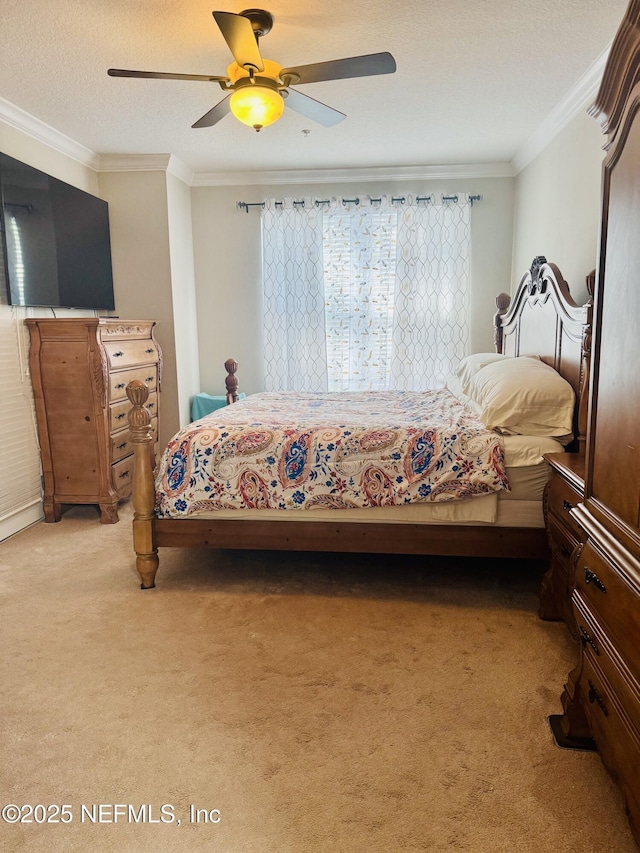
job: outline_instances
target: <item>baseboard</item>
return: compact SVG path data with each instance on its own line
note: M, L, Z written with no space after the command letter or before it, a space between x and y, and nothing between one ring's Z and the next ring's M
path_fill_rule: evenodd
M44 515L42 501L38 500L37 502L28 506L22 508L14 512L0 520L0 541L4 540L31 525L43 519Z

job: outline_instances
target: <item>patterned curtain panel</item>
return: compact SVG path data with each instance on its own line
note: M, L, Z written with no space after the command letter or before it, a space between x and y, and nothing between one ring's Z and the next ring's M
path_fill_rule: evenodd
M468 201L405 198L403 204L386 197L357 204L337 199L318 205L313 200L266 202L263 214L263 268L266 390L298 391L425 390L442 386L457 361L468 352L468 325L470 262L470 217Z
M426 203L408 198L398 211L396 285L393 339L392 388L420 391L441 387L453 371L460 358L468 354L469 328L471 238L470 231L470 203L465 199Z
M266 201L262 216L265 387L267 391L328 391L325 333L322 212L310 198L296 204L290 199L277 206L274 200Z

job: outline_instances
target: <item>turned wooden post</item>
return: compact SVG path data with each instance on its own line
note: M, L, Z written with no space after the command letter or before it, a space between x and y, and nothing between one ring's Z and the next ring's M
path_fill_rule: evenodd
M511 298L509 294L503 292L498 295L495 300L498 311L494 316L494 342L496 353L503 353L503 336L502 319L510 304Z
M225 363L225 368L228 374L225 380L225 383L227 391L226 400L228 405L237 402L238 398L238 380L235 375L238 365L236 361L232 359L228 359Z
M153 446L153 435L150 428L151 416L145 405L149 392L145 383L139 380L133 380L127 385L126 394L132 405L128 415L129 425L134 448L133 499L134 514L133 529L134 549L136 553L136 567L141 579L141 590L155 587L155 577L158 566L157 548L155 542L155 489L152 460Z

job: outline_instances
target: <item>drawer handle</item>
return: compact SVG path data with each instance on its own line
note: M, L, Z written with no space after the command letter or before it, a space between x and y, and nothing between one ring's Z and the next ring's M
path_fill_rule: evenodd
M608 715L608 711L602 697L601 697L591 681L592 680L588 680L589 688L588 699L591 704L597 703L606 718Z
M593 585L604 593L606 593L606 587L596 574L587 567L586 566L584 570L585 576L585 584L587 585L592 583Z
M113 353L114 358L115 357L122 357L124 354L124 352L120 351Z
M116 421L117 420L120 420L124 418L126 415L125 413L121 413L115 416Z
M125 387L125 383L119 383L115 386L116 388L117 389L121 389Z
M126 478L130 476L130 472L128 471L123 471L119 476L120 479Z
M149 348L144 351L148 354L150 354L154 352L154 350L153 348Z
M582 625L580 627L580 639L583 649L588 645L592 648L596 655L600 654L599 650L594 640Z
M564 510L568 512L572 509L573 509L573 505L568 501L565 498L562 505Z
M123 442L117 446L118 451L127 447L127 442Z
M153 403L149 403L148 406L149 410L150 409L154 408L155 404Z
M153 381L155 377L153 376L148 376L145 381L147 382L151 382Z

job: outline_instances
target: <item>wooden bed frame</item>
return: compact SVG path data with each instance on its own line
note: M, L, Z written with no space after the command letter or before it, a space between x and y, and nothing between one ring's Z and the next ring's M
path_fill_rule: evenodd
M344 510L336 510L336 521L263 521L255 519L157 518L154 511L153 438L149 428L151 417L145 406L148 390L142 381L134 380L127 386L127 395L132 404L129 419L135 456L133 480L133 535L136 564L143 589L154 588L158 562L158 547L211 547L217 549L251 549L495 557L548 559L549 553L546 531L542 528L388 523L377 524L347 521ZM508 294L502 293L496 299L498 311L494 319L496 351L512 355L539 355L569 381L576 393L575 433L583 447L586 431L586 401L591 329L591 304L579 307L571 297L568 286L556 266L539 256L521 281L512 304ZM226 363L228 400L232 401L237 390L236 363L230 360Z

